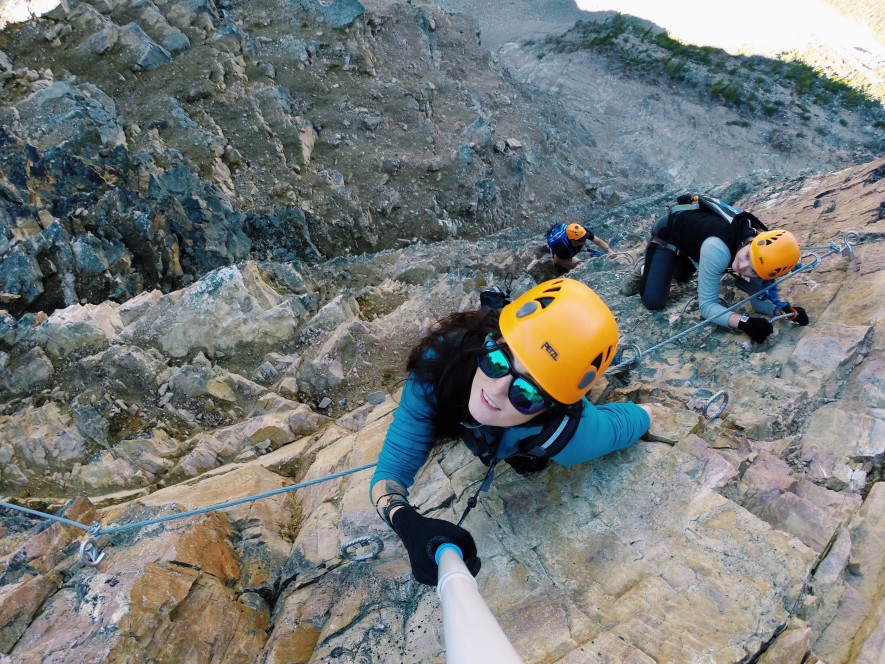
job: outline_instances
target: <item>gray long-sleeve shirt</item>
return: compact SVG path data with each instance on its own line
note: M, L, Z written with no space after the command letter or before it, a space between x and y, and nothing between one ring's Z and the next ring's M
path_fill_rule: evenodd
M705 319L714 318L713 323L728 328L729 311L719 303L720 284L722 276L730 266L732 260L730 251L724 241L717 237L710 237L702 243L700 254L700 261L695 264L698 269L698 300L701 316ZM775 310L774 302L756 297L750 301L755 311L766 316L772 315ZM749 294L755 293L765 287L762 279L756 278L748 282L738 279L738 287Z

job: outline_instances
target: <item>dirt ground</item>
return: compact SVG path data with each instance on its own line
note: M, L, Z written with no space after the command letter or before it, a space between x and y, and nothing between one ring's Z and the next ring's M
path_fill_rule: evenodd
M480 26L482 43L491 51L495 51L507 42L538 38L550 34L558 34L564 32L574 25L576 21L587 17L588 13L578 9L574 0L436 0L436 4L449 12L463 13L473 18Z

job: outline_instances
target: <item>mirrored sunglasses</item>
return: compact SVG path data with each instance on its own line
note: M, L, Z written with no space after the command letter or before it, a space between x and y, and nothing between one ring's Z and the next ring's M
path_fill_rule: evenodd
M498 345L491 334L486 337L483 354L478 359L479 368L487 376L494 379L503 377L510 374L513 378L508 391L508 398L512 406L522 414L534 414L553 405L552 401L535 382L519 373L513 367L513 361L505 347Z

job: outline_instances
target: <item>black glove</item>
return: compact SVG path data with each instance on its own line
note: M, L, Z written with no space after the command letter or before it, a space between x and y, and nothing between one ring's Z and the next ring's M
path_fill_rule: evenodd
M511 456L504 460L520 475L525 475L540 471L547 467L550 459L524 456Z
M401 506L391 515L391 525L402 541L407 551L415 579L422 583L435 586L437 582L437 565L434 558L436 550L442 543L453 543L463 551L465 565L474 576L478 574L481 564L474 539L468 531L448 521L425 517L420 514L411 506Z
M795 313L794 317L789 320L795 324L801 326L806 326L810 323L809 318L803 307L789 306L785 308L784 313Z
M689 194L685 194L678 196L676 200L678 204L688 204L693 202L693 195Z
M738 329L744 332L756 343L763 343L766 339L773 331L773 325L767 319L759 317L750 317L745 321L741 321L738 325Z

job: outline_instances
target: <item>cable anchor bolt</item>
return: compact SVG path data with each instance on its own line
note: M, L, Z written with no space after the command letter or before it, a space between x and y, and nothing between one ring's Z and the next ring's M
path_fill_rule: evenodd
M341 550L341 555L348 560L355 562L370 560L376 558L384 548L384 544L380 537L376 535L366 535L349 540L342 545ZM358 554L353 551L356 547L363 547L372 544L373 548L362 554Z
M854 259L854 247L860 242L860 234L856 231L850 230L844 233L843 240L844 244L840 252L842 256L847 256L851 259Z
M718 418L724 411L728 404L729 399L728 392L721 390L711 396L706 402L702 410L704 417L710 420Z
M79 550L79 557L81 562L86 565L95 567L99 565L106 556L106 552L102 551L95 537L88 537L82 541Z

